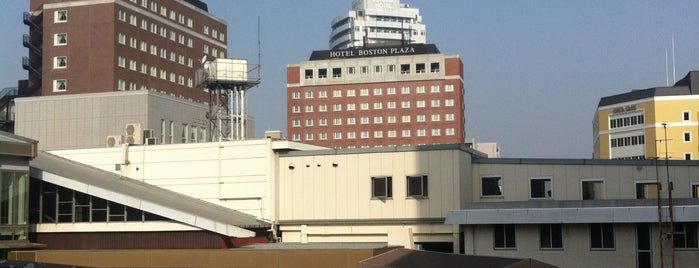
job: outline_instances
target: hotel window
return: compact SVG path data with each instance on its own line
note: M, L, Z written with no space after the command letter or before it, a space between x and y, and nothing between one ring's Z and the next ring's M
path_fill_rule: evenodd
M135 15L130 15L129 19L129 23L134 26L137 26L137 19Z
M410 108L411 104L411 102L409 101L402 101L401 103L401 107L404 108Z
M361 117L360 120L360 124L369 124L369 117Z
M360 103L360 110L369 110L369 104L367 103Z
M194 47L193 46L193 40L191 38L187 38L187 46L190 48Z
M129 90L131 91L135 91L137 87L135 83L129 83Z
M347 73L351 75L355 74L355 67L347 67Z
M118 60L117 63L118 67L125 68L126 64L126 58L122 56L118 56Z
M374 68L374 72L377 73L381 73L382 71L382 66L380 65L375 65Z
M440 72L440 63L431 63L430 65L431 69L430 67L432 73L435 73Z
M144 74L147 74L148 72L148 68L147 64L143 63L142 62L140 72Z
M203 53L205 54L209 54L209 46L205 44L204 43L203 49Z
M307 133L305 139L309 141L312 140L314 140L314 135L311 133Z
M67 89L67 80L65 79L58 79L53 81L53 91L56 92L65 92Z
M126 44L126 35L122 33L119 33L118 36L118 43L124 45Z
M348 103L347 106L347 111L352 111L356 110L356 105L353 103Z
M333 111L342 111L342 104L333 104Z
M292 99L300 99L300 92L292 92Z
M600 180L586 180L582 182L582 200L600 200L604 199L604 181Z
M178 37L178 43L184 45L185 43L185 37L183 35L179 34Z
M636 192L636 199L657 199L658 197L658 186L656 182L638 182L635 184Z
M402 87L401 92L401 94L410 94L410 87Z
M313 120L311 119L307 119L305 125L308 126L313 126L314 124Z
M441 136L441 129L432 129L432 136Z
M170 30L169 35L170 40L172 41L176 41L176 37L177 37L176 33L174 31Z
M372 106L374 106L374 110L378 110L382 109L383 106L381 102L377 102Z
M360 138L364 139L368 139L370 137L369 135L369 131L364 131L360 132Z
M347 118L347 125L355 125L356 123L356 118Z
M292 106L292 113L300 113L301 111L300 106Z
M530 178L530 198L552 198L552 185L551 178Z
M440 100L432 100L431 103L431 107L440 107Z
M454 105L454 99L446 99L445 102L445 106L449 107L453 107Z
M369 89L360 89L360 96L369 96Z
M54 45L57 46L63 45L67 45L67 34L65 33L58 33L54 35Z
M408 64L401 64L400 66L401 70L401 74L409 74L410 72L410 65Z
M169 75L169 81L171 82L175 82L176 78L176 75L175 74L171 72Z
M391 130L387 131L387 134L389 138L395 138L397 136L397 132L394 130Z
M691 132L683 132L683 141L686 143L690 143L691 141Z
M319 134L319 139L322 140L327 140L327 133L323 132Z
M301 124L300 120L292 120L292 127L300 127L301 125Z
M390 109L395 109L396 107L396 102L387 102L387 108Z
M292 137L292 141L301 141L301 135L299 134L293 134Z
M167 50L165 48L161 48L160 51L160 57L164 59L168 58L167 57Z
M407 184L407 196L414 198L424 198L428 197L428 176L424 175L420 176L406 176Z
M193 20L191 18L187 18L187 27L192 28L193 26Z
M313 69L305 69L305 75L305 79L312 79L313 77Z
M690 111L683 111L682 117L683 119L683 121L688 122L686 121L691 121Z
M129 69L133 71L136 71L137 69L137 62L134 60L129 60Z
M416 134L418 137L422 137L426 136L426 130L424 129L417 129Z
M375 117L374 118L374 124L382 124L383 122L383 117L381 116L377 116Z
M402 137L410 137L411 135L411 131L409 130L402 130Z
M319 126L327 126L327 119L325 118L321 118L323 119L319 119Z
M426 67L424 63L419 63L417 64L416 65L416 73L425 73L426 71Z
M333 97L342 97L342 91L340 90L333 90Z
M373 94L376 96L382 95L382 88L374 88L374 90Z
M321 98L327 98L327 91L319 91L318 97Z
M148 21L146 19L142 19L141 22L141 29L146 30L148 30Z
M332 71L333 72L333 76L334 78L338 78L342 77L342 75L341 68L333 68Z
M348 132L347 134L347 138L350 139L355 139L356 137L356 133L354 132Z
M348 90L347 91L347 96L350 97L354 97L356 93L354 89L350 89Z
M511 224L493 224L494 240L494 249L516 249L516 244L515 225Z
M205 25L203 27L203 33L208 35L209 33L209 26Z
M424 108L425 106L425 101L423 100L418 100L420 101L416 101L416 104L417 108Z
M445 128L446 135L449 136L454 136L455 134L455 129L453 128L447 128L446 130Z
M445 92L453 92L454 90L454 85L446 85L445 88Z
M411 116L409 115L403 115L402 118L401 122L403 123L407 123L411 122Z
M185 57L182 55L178 55L178 63L182 65L186 64L185 63Z
M172 20L176 20L176 15L175 11L171 10L170 11L170 19Z
M396 116L389 116L387 117L387 121L390 125L392 123L396 123Z
M395 72L395 65L387 65L387 71L393 73L391 72Z
M156 45L152 45L151 43L150 48L150 53L153 55L157 56L157 52L158 50Z
M148 51L148 47L147 42L143 41L141 41L140 44L140 49L142 52L146 52Z
M319 112L327 112L327 106L326 104L322 104L321 106L320 104L318 108Z
M123 10L119 10L118 13L118 20L123 21L125 22L126 20L126 14Z
M62 69L67 68L67 57L65 56L56 56L58 57L54 57L54 69Z
M383 199L392 198L392 177L387 176L385 177L371 177L372 189L372 199Z
M221 42L225 42L225 34L223 33L221 33L219 37L219 39Z
M305 108L305 112L309 112L309 113L314 111L313 105L307 105Z
M674 248L685 249L695 249L699 248L699 239L697 230L698 226L697 223L687 222L689 223L678 223L674 224L674 234L673 238L674 242Z
M562 224L540 224L540 249L563 249L562 240Z
M323 78L327 78L327 69L318 69L318 78L325 79Z
M161 70L160 73L160 79L167 80L167 71L165 70Z
M151 66L150 69L150 75L154 77L157 77L157 68L153 66Z
M417 86L416 89L416 93L421 94L421 93L425 93L425 86Z
M335 132L333 136L334 139L342 139L342 133L340 132Z
M455 119L455 115L453 114L445 114L445 121L454 121Z
M440 115L441 114L435 114L431 115L431 121L433 122L437 122L441 120Z
M361 66L360 69L360 73L364 74L368 73L368 66Z
M158 4L155 2L151 2L150 8L152 12L156 12L157 14L158 10ZM142 0L142 6L146 7L145 6L148 4L145 4L147 0Z
M440 91L440 86L438 85L432 85L431 87L431 91L429 92L434 93L439 93Z
M426 120L426 116L423 114L419 114L421 115L416 115L416 121L419 122L425 122Z
M117 82L117 90L122 91L124 91L126 88L126 84L125 80L123 80L119 79Z
M150 29L151 33L156 34L157 34L158 30L158 26L154 23L151 23L150 25Z
M305 97L306 99L310 99L314 98L314 95L312 91L309 91L305 92Z
M502 191L503 187L502 182L502 177L498 176L489 176L485 177L481 177L481 188L482 189L481 193L483 197L492 196L502 196Z
M54 22L56 23L60 23L67 22L67 10L59 10L54 12Z
M614 231L613 224L609 223L595 223L590 225L590 245L591 249L614 249L615 247Z
M387 89L387 95L395 95L396 93L396 88L392 87L388 88Z
M188 58L187 61L187 66L191 68L193 66L193 62L192 58Z

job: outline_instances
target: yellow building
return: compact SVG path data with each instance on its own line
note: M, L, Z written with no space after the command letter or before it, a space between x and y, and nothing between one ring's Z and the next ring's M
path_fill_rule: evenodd
M658 87L633 91L621 94L605 97L600 100L593 122L594 158L605 159L665 159L666 155L672 160L694 160L699 159L699 126L698 122L699 112L699 71L691 71L686 76L671 87Z

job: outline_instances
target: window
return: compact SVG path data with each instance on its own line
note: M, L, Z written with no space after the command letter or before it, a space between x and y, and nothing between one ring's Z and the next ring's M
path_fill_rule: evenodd
M401 90L401 94L410 94L410 87L402 87Z
M438 100L432 100L431 103L431 107L440 107L440 100L436 99Z
M453 114L445 114L445 121L454 121L455 119L455 115Z
M392 198L392 177L371 177L372 189L372 199L383 199Z
M423 114L418 115L416 117L416 121L419 122L425 122L426 120L426 116Z
M319 96L317 97L322 98L327 98L327 91L320 91L318 92L319 94L318 93Z
M595 224L590 224L590 245L591 249L615 249L615 244L613 224L609 223L597 223Z
M411 131L409 130L403 130L402 133L402 137L410 137L411 135Z
M420 176L406 176L407 182L407 196L415 198L423 198L428 197L428 176L424 175Z
M306 136L306 140L311 141L309 140L314 140L314 135L311 133L307 133Z
M372 106L374 106L374 110L378 110L382 109L383 106L381 102L377 102Z
M124 91L126 88L126 81L124 80L119 79L117 83L117 90L122 91Z
M562 249L562 224L540 224L540 249Z
M318 69L318 78L325 79L323 78L327 78L327 69Z
M431 87L431 91L429 92L434 93L439 93L440 91L440 86L438 85L432 85Z
M383 138L383 131L374 131L374 138Z
M674 226L674 248L688 249L690 248L695 249L699 248L699 241L697 229L697 223L675 223Z
M493 224L494 232L494 249L516 249L516 244L515 225L511 224Z
M340 90L333 90L333 97L342 97L342 91Z
M355 67L347 67L347 73L351 75L355 74Z
M396 88L392 87L391 87L387 89L387 94L390 95L395 95L396 93Z
M342 73L341 68L333 68L332 71L333 72L333 76L334 78L338 78L342 77Z
M323 119L319 119L319 126L327 126L327 122L328 122L326 118L321 118Z
M395 65L389 65L387 66L388 72L395 72Z
M431 63L430 65L430 69L432 73L435 73L440 72L440 64L438 63Z
M682 114L683 120L684 121L691 121L691 119L690 112L688 111L683 111L683 116Z
M137 69L137 62L134 60L130 60L129 63L129 69L133 71L136 71Z
M604 181L600 180L589 180L585 181L582 181L582 200L599 200L604 199Z
M369 132L367 131L364 131L360 132L360 138L364 139L368 139L369 137Z
M441 117L440 119L440 114L435 114L431 115L431 121L436 122L440 121Z
M356 118L347 118L347 125L355 125L356 123Z
M313 112L314 108L314 106L312 105L307 105L305 108L305 112Z
M402 115L402 119L401 122L403 123L407 123L411 122L411 116L409 115L404 115L403 117Z
M368 73L368 66L362 66L360 67L360 71L363 75L364 74Z
M393 138L394 138L398 135L397 134L395 130L389 130L387 133L388 137Z
M417 86L416 89L416 93L421 94L421 93L425 93L425 86Z
M57 46L63 45L67 45L67 33L58 33L54 35L54 45Z
M432 129L432 136L441 136L441 129Z
M693 184L692 186L691 184L692 197L695 198L699 198L699 184Z
M292 120L292 127L300 127L301 125L301 121L299 120Z
M356 105L354 103L350 103L348 104L347 105L347 111L352 111L356 110Z
M347 139L355 139L356 137L356 133L354 132L348 132L347 135Z
M322 104L321 106L320 104L318 108L319 112L327 112L327 105L325 104Z
M411 102L409 101L402 101L401 103L401 107L404 108L410 108L411 104L410 106Z
M119 10L118 13L118 19L121 21L126 21L126 14L123 10Z
M374 88L374 93L373 93L375 96L382 95L382 88Z
M374 124L382 124L383 122L383 117L381 116L377 116L375 117L374 118Z
M381 73L382 71L382 66L380 65L375 65L374 68L374 72L377 73Z
M416 101L416 104L417 108L424 108L425 106L425 101L423 100L420 100Z
M396 123L396 116L387 116L387 122L390 123Z
M422 137L426 136L426 130L424 129L417 129L417 135L418 137Z
M360 103L360 110L368 110L369 108L369 104L367 103Z
M67 90L67 83L66 79L58 79L53 81L53 91L56 92L63 92Z
M361 117L360 119L360 123L363 124L369 124L369 117Z
M401 74L409 74L410 72L410 65L408 64L401 64L400 69L401 67Z
M424 63L419 63L417 64L416 65L416 73L425 73L426 71L426 67Z
M503 185L502 184L502 177L498 176L485 176L487 177L482 177L481 180L482 196L486 197L487 196L502 196Z
M551 178L531 178L530 181L530 198L552 198L552 191Z
M135 15L130 15L129 19L129 23L134 26L138 25L137 24L137 19Z
M301 138L300 134L296 133L297 134L293 134L292 137L292 141L300 141L301 139Z
M447 128L446 130L445 128L446 135L449 136L454 136L455 134L455 129L453 128Z
M59 10L54 12L54 22L57 23L67 22L67 10Z
M292 113L300 113L301 111L300 106L292 106Z
M369 89L360 89L360 96L369 96Z
M454 105L454 99L446 99L445 102L445 106L449 107L453 107Z
M335 132L334 135L334 137L332 138L337 139L342 139L342 133L340 132Z
M118 59L117 63L118 67L125 68L126 64L126 58L122 56L119 56Z
M354 97L356 93L354 89L350 89L348 90L347 91L347 96L350 97Z
M637 182L636 185L636 199L657 199L658 197L658 186L656 182Z
M342 104L333 104L333 111L342 111Z
M686 143L690 143L691 141L691 132L683 132L683 141Z
M58 57L54 57L54 69L63 69L67 67L67 57L65 56L56 56Z
M445 88L445 92L453 92L454 90L454 85L446 85Z
M684 155L684 159L687 160L692 160L692 154L690 153L685 153Z

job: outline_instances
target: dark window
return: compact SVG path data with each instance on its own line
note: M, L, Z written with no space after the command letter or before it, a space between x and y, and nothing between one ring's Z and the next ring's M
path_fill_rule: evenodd
M683 120L686 121L690 121L690 113L688 112L683 112Z
M380 199L391 198L392 196L392 177L372 177L372 198L376 198Z
M399 67L401 67L401 74L406 74L410 73L410 65L408 64L403 64Z
M416 64L416 73L425 73L426 71L426 67L424 63L418 63L420 64Z
M333 77L338 78L342 76L341 68L334 68L332 69L333 75Z
M501 196L502 194L502 178L500 177L482 177L482 196Z
M311 69L306 69L305 72L305 78L308 79L312 79L313 77L313 70Z
M613 224L607 223L600 223L596 224L590 224L590 244L592 249L614 249L615 245L614 244L614 233Z
M694 249L699 248L699 245L697 233L697 223L678 223L674 225L674 247L683 249L692 248Z
M531 198L551 198L552 196L551 179L549 178L541 178L537 179L530 179Z
M604 182L602 181L583 181L582 184L582 196L583 200L597 200L604 199Z
M691 160L691 153L685 153L684 158L686 160Z
M321 78L327 78L327 69L319 69L318 72L318 77Z
M516 248L515 225L509 224L494 224L494 249L512 249Z
M636 183L636 199L656 199L658 195L658 191L657 184L653 182L649 182L651 183Z
M545 249L562 249L562 224L540 224L540 248Z
M686 132L682 135L684 136L683 140L684 138L684 142L690 142L691 140L691 134L690 132Z
M428 176L407 176L407 192L409 197L414 197L419 198L428 196Z
M699 185L693 185L691 186L692 190L692 197L695 198L699 198Z
M431 63L431 72L435 73L440 71L440 64L438 63Z

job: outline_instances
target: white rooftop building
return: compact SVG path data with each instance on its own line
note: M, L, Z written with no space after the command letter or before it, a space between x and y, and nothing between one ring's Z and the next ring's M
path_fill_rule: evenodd
M406 4L400 3L400 0L353 0L353 5L352 9L346 13L335 18L331 23L332 31L330 35L329 46L332 50L356 47L388 45L411 44L417 43L422 44L426 43L426 26L422 23L422 18L419 14L419 9L415 8L411 8Z

